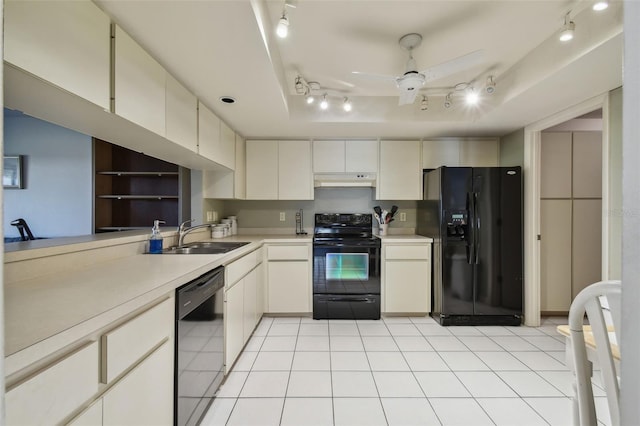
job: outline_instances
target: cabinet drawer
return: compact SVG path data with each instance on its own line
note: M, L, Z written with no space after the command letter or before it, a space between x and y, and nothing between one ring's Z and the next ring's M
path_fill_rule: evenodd
M5 395L6 413L6 424L57 424L97 393L99 385L99 353L98 342L94 342L74 352L30 379L7 391Z
M308 246L286 246L274 245L267 247L267 252L268 260L309 260L309 250Z
M387 260L392 260L396 259L401 260L409 260L413 259L424 260L430 260L430 245L398 245L396 246L386 246L385 251L385 255Z
M234 261L230 264L225 267L226 276L225 279L225 286L230 287L253 269L257 265L258 261L257 254L258 256L258 251L254 251L246 255L241 258Z
M123 372L133 365L164 339L170 336L174 325L174 299L170 298L153 307L117 328L102 336L102 375L101 379L103 383L109 383Z

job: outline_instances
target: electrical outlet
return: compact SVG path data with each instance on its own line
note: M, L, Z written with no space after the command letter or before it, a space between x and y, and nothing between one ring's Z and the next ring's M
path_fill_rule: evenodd
M208 222L212 222L213 220L213 211L207 211L206 214L206 221Z
M405 222L406 220L406 214L405 212L401 212L400 215L399 219L401 222Z
M285 212L280 212L279 220L282 222L286 221L285 220Z

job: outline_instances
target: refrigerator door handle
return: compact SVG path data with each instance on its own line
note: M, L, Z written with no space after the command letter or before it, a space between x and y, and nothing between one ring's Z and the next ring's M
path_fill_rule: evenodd
M475 206L473 193L469 192L467 195L467 211L470 217L468 219L468 229L469 234L466 242L467 264L474 264L476 256L475 251L475 231L474 227L475 215Z
M480 236L480 232L479 232L481 224L480 217L478 213L478 193L474 191L473 195L474 219L475 224L474 225L474 263L479 265Z

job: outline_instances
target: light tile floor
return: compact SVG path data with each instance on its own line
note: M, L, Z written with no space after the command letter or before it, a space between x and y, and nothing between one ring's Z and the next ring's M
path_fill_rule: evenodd
M429 317L391 317L376 321L319 321L308 318L263 318L222 387L202 423L207 426L224 425L342 425L347 426L368 425L571 425L571 374L564 364L564 338L555 331L556 324L566 324L566 318L545 318L541 327L442 327ZM594 387L599 423L609 426L609 418L604 394L596 377Z

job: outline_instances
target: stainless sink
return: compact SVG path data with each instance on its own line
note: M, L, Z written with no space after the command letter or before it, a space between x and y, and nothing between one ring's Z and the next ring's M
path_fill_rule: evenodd
M186 244L182 247L171 247L163 250L163 254L223 254L250 243L247 242L193 242L195 243Z

